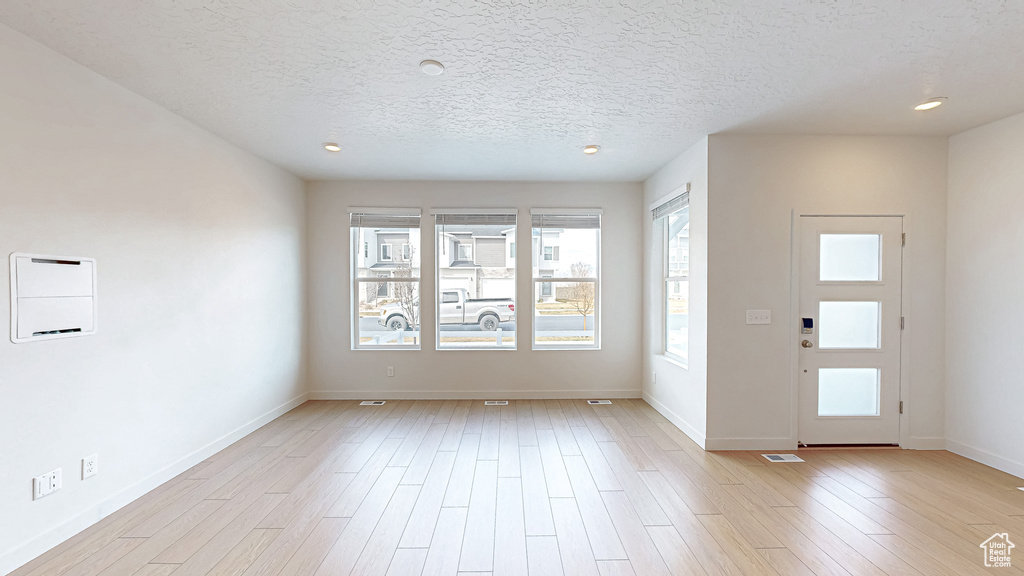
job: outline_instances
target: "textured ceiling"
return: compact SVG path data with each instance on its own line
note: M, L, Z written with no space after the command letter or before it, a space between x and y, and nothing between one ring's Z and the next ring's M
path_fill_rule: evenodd
M548 180L636 180L645 178L704 134L726 131L755 132L879 134L950 134L1024 110L1024 3L1019 0L722 0L718 1L362 0L3 0L0 4L2 22L235 143L305 178ZM947 105L929 113L915 113L910 107L932 95L950 97ZM424 58L440 59L447 68L442 76L425 76L416 66ZM319 146L327 140L337 140L345 150L331 155ZM598 155L584 157L580 147L593 142L603 147Z

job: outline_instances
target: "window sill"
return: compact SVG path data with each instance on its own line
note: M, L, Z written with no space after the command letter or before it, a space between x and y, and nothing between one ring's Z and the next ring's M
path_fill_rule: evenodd
M663 353L656 356L662 359L668 363L688 371L688 363L680 358Z

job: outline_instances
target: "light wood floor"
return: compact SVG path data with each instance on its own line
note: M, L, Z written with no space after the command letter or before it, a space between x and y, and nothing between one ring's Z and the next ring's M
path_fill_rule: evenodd
M880 451L801 451L805 464L770 464L757 453L705 453L643 401L616 400L613 406L591 406L582 401L514 401L505 407L484 407L481 401L391 401L379 408L346 401L309 401L15 572L17 576L319 575L507 574L553 575L852 574L964 575L985 573L980 543L996 532L1008 532L1024 551L1024 493L1015 489L1023 481L946 452ZM998 574L1022 574L1024 553L1020 551L1015 568L991 569Z

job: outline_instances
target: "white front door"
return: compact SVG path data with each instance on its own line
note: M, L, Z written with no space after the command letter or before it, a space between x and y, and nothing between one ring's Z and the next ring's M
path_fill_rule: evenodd
M841 217L815 216L800 218L801 239L799 299L800 309L797 333L792 336L799 351L799 441L804 444L899 444L902 270L902 217Z

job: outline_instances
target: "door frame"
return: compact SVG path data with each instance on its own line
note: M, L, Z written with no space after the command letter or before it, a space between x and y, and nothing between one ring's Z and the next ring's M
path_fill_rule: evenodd
M791 443L794 449L799 445L799 341L797 337L801 323L800 310L800 276L802 225L802 217L902 217L903 231L908 244L913 241L911 218L908 214L888 213L869 214L865 213L825 213L821 211L810 211L804 212L793 209L791 213L790 298L788 334L790 342L790 425ZM905 245L901 251L901 314L906 320L900 338L900 372L899 395L904 410L899 416L899 447L915 449L911 440L910 417L913 407L911 394L910 365L913 321L907 316L910 300L908 295L913 292L912 281L906 272L911 260Z

